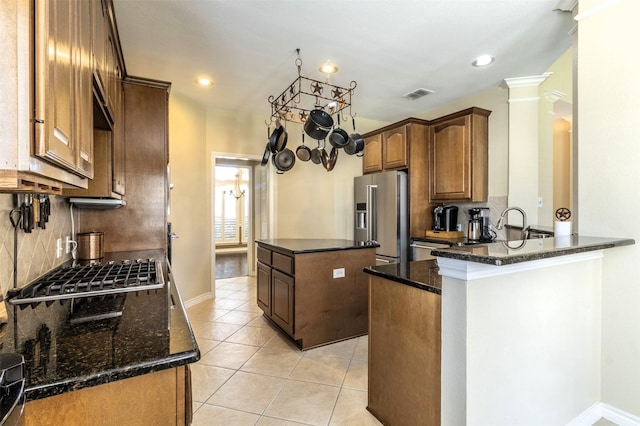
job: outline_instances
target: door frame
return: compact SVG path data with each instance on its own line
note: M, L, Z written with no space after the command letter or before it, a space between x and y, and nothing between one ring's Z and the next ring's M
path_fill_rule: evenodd
M275 182L273 168L269 167L266 175L266 182L257 182L255 170L259 167L262 156L253 155L216 152L211 152L211 168L210 172L211 188L209 193L210 199L211 252L211 275L213 279L211 280L212 293L215 298L215 262L216 258L215 249L215 192L216 188L215 171L218 159L224 159L244 161L249 161L247 165L250 169L249 185L251 189L248 203L248 207L250 212L249 219L249 229L247 243L248 276L255 276L256 272L256 223L265 218L256 217L256 204L264 197L266 200L266 205L264 209L259 210L266 215L267 231L267 235L258 235L258 238L270 238L273 232L274 227L275 191L272 182Z

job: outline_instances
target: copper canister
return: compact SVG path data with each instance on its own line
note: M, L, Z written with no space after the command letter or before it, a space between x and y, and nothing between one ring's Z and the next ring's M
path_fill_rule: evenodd
M104 256L104 233L100 232L92 231L93 232L78 233L76 238L78 245L78 260L93 260L102 259Z

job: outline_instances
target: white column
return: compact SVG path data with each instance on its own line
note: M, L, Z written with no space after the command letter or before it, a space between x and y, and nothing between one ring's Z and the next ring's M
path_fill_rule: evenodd
M538 187L539 183L538 167L539 157L539 86L552 74L546 73L539 76L520 77L504 79L509 89L509 174L508 205L521 207L527 213L528 223L533 224L538 224L538 210L537 203L539 195ZM509 221L510 224L519 225L521 220L514 215L513 221Z

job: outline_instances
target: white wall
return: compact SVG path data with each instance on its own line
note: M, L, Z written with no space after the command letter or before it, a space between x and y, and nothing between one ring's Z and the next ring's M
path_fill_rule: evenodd
M489 173L488 180L490 197L499 197L508 195L508 155L509 151L508 128L509 121L508 106L508 90L503 86L467 96L449 104L415 116L430 120L471 107L478 107L492 111L489 117L488 129L489 141Z
M172 265L182 298L186 301L208 293L212 282L211 271L211 247L210 243L211 223L209 212L207 177L208 177L205 126L206 110L178 93L171 93L169 105L169 134L171 181L176 187L171 191L171 209L168 219L172 224L173 231L180 237L172 242Z
M281 175L275 175L272 183L275 196L274 204L275 208L274 228L272 238L331 238L350 239L353 235L353 177L362 174L361 158L354 156L349 156L340 152L334 171L328 172L319 165L297 160L292 170ZM253 155L262 156L267 141L268 131L265 121L266 116L257 116L215 109L207 109L207 152ZM287 147L293 150L302 143L302 127L297 124L287 123L288 139ZM356 128L359 133L364 133L389 124L356 118ZM306 136L305 143L311 147L318 143ZM352 128L350 123L344 127L351 133ZM270 162L267 167L273 167Z
M637 81L640 62L638 54L640 3L636 0L607 1L603 0L581 0L579 5L578 50L578 171L579 185L578 210L581 234L592 235L630 237L640 241L640 223L637 219L640 203L639 191L640 181L640 127L637 122L640 111L640 86ZM602 348L602 398L603 402L640 417L640 261L640 245L606 251L603 265Z

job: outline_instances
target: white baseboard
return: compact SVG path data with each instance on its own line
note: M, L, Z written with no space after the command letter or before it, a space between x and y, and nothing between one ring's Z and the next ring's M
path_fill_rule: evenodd
M567 425L568 426L591 426L599 420L599 419L604 418L620 426L640 426L640 417L631 414L601 402L593 405L593 406L586 410Z
M202 302L213 298L213 293L209 292L198 296L185 302L184 304L186 308L188 308Z
M602 417L619 425L620 426L640 426L640 417L628 413L616 408L603 403L601 403L602 411Z

